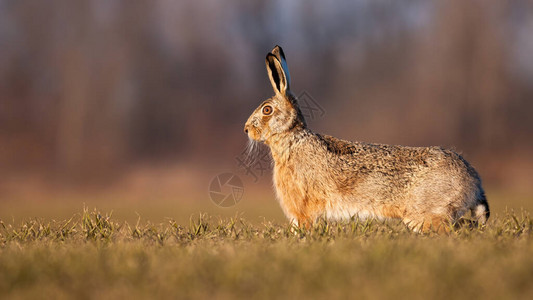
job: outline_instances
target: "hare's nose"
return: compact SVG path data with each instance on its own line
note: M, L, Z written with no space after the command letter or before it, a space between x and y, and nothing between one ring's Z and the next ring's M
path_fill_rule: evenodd
M245 127L244 131L247 135L248 132L248 129L246 128Z

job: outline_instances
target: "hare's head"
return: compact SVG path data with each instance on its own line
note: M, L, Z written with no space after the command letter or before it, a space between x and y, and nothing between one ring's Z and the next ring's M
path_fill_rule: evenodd
M288 68L282 48L277 46L266 56L266 65L268 73L275 95L261 103L250 116L245 125L244 130L252 140L269 143L267 142L274 137L289 134L291 131L305 128L306 124L302 114L298 106L296 98L290 91L290 77Z

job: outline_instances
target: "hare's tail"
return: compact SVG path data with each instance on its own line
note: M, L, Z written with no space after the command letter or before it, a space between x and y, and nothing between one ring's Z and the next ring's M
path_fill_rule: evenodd
M481 224L485 224L490 216L490 211L489 207L484 191L480 187L480 191L475 205L472 211L474 215Z

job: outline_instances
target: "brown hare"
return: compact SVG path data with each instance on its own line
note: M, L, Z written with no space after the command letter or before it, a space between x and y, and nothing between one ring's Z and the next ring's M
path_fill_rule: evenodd
M285 214L296 226L309 226L321 217L331 220L340 220L354 218L400 219L411 229L418 232L425 232L430 230L445 231L468 211L483 225L490 215L489 208L478 172L461 156L453 151L437 147L409 147L346 141L331 136L315 133L308 129L296 98L290 91L290 75L282 48L277 46L266 56L266 66L275 95L262 103L251 115L245 125L244 130L252 140L265 143L270 148L274 164L273 179L278 199Z

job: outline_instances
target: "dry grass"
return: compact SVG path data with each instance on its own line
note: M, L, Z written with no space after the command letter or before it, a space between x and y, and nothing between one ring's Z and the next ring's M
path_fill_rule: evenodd
M17 224L0 223L0 298L130 298L235 298L311 297L392 298L529 298L533 296L533 244L531 240L532 221L527 213L507 213L502 216L495 216L485 228L455 229L448 235L421 235L410 232L400 223L369 221L338 223L321 222L309 230L294 231L285 224L266 223L253 225L238 217L220 219L201 214L192 218L188 224L179 224L172 220L162 224L133 224L116 222L109 214L86 210L68 220L59 222L54 221L30 220Z

